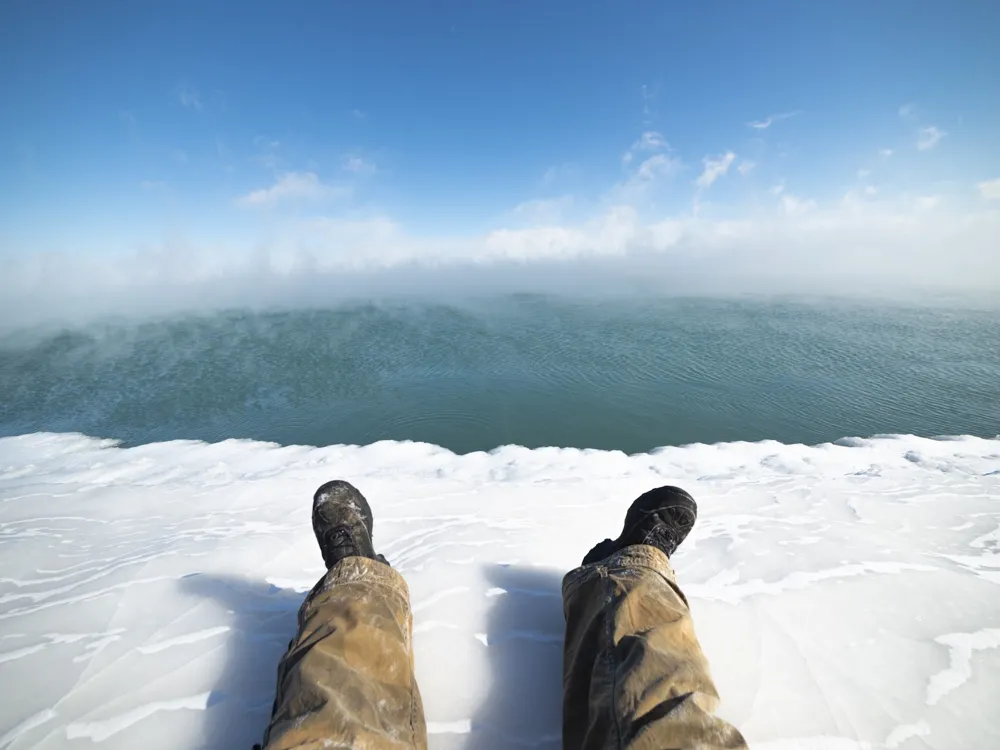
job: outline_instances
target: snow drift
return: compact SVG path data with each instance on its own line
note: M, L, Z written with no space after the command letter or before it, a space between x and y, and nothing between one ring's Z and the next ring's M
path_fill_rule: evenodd
M36 434L0 439L0 676L5 696L0 708L0 748L246 748L259 738L269 715L276 665L295 627L296 608L323 568L309 525L309 500L316 485L333 477L350 479L369 497L376 515L375 544L407 578L412 591L417 666L433 748L559 748L562 644L561 578L597 540L616 534L630 500L652 486L673 482L689 489L700 503L702 518L674 560L723 699L722 713L758 748L992 748L1000 739L1000 439L883 436L809 447L768 442L685 446L642 454L512 446L461 456L427 444L399 443L313 448L238 441L158 443L132 448L74 434Z

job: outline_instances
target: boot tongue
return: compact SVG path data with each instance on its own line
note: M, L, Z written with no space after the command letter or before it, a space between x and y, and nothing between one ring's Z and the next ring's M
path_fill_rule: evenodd
M325 564L330 568L345 557L357 556L361 554L351 534L351 530L345 526L337 526L327 532L323 537L322 550Z
M671 530L667 525L658 524L651 529L646 535L642 543L648 545L656 547L665 553L668 558L672 557L679 544Z

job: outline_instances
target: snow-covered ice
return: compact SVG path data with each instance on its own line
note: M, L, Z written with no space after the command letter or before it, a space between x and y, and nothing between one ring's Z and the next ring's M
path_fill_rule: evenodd
M700 503L700 523L674 559L723 700L722 714L741 728L756 749L989 748L1000 744L1000 440L887 436L810 447L769 442L686 446L630 456L614 452L510 447L461 456L431 445L387 442L361 447L285 447L244 441L159 443L128 449L81 435L37 434L0 439L0 748L249 748L265 727L273 695L276 665L295 628L295 614L305 592L323 571L308 519L311 494L325 479L348 478L369 497L375 513L375 545L405 574L412 592L417 667L433 748L559 748L562 621L560 579L598 539L618 534L625 509L636 495L655 485L673 483L689 489Z

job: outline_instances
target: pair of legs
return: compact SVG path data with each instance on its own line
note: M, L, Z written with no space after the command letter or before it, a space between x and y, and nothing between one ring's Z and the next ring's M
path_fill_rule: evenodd
M693 498L679 488L663 487L648 492L632 503L621 536L600 542L562 582L566 625L564 663L563 745L566 750L664 750L668 748L746 748L740 732L713 714L719 699L694 631L687 602L677 584L668 559L693 526L697 514ZM364 497L347 482L335 481L321 486L314 496L313 524L328 571L306 598L299 613L299 631L280 664L274 710L264 740L265 750L337 748L357 750L424 750L427 746L426 726L413 666L412 621L407 584L372 547L372 513Z

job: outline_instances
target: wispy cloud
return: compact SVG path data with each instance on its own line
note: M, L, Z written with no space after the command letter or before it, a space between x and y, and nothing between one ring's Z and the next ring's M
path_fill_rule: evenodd
M991 200L1000 200L1000 178L979 182L978 187L980 194L984 199Z
M253 143L258 152L249 158L266 169L275 170L279 168L284 161L278 152L281 146L281 141L262 135L258 135L253 139Z
M803 199L790 194L781 195L781 206L783 211L786 216L801 216L814 210L817 208L817 204L814 200L808 199Z
M185 84L179 84L176 91L178 102L184 107L199 110L203 109L203 102L197 90Z
M645 131L641 135L622 156L623 165L631 163L636 155L641 152L669 149L669 145L662 135L662 134L656 131Z
M576 179L580 173L580 167L576 163L570 162L551 166L542 174L542 185L551 185L558 182L563 182Z
M190 161L188 155L183 149L175 149L171 154L171 158L176 162L180 164L186 164Z
M777 122L795 117L803 113L801 110L797 110L789 112L773 114L768 116L762 120L751 121L747 123L747 126L759 130L767 129Z
M362 120L366 119L367 113L360 109L355 108L351 112L351 114L355 119Z
M872 173L871 169L862 168L857 171L857 178L860 180L864 180L868 178Z
M756 163L754 161L743 159L737 167L739 173L744 176L748 174L756 167Z
M644 194L662 179L672 176L681 170L683 165L680 160L662 153L650 156L644 160L633 170L625 181L619 183L612 188L608 196L616 203L625 203L642 199Z
M914 115L915 111L915 104L911 102L912 103L905 103L899 107L898 112L899 117L904 118L908 118Z
M668 148L667 142L659 132L655 131L646 131L641 136L632 146L632 150L655 150Z
M357 155L349 155L342 164L342 168L347 171L360 175L371 175L377 172L377 165L372 161Z
M941 139L948 134L935 126L928 126L920 129L918 132L917 148L922 151L931 149L935 147Z
M643 106L642 110L643 114L643 121L644 125L648 125L652 123L652 108L651 103L655 98L655 92L650 90L648 86L644 84L641 87L641 94L643 101Z
M259 207L275 205L280 202L300 200L316 201L329 200L346 197L350 194L350 189L345 187L329 185L322 182L314 172L289 172L280 176L272 186L253 191L236 199L236 204L248 207Z
M144 180L140 182L140 189L147 191L158 191L167 189L168 186L166 182L155 180Z
M883 148L878 151L879 156L885 159L889 158L894 154L894 150L889 148Z
M702 173L696 181L697 186L702 189L707 189L719 178L725 175L737 156L731 151L714 158L707 157L703 159L704 169Z
M664 154L658 154L648 158L640 164L632 179L640 183L648 183L661 176L666 176L675 173L681 166L680 161L672 158Z
M776 196L780 196L785 190L785 185L782 183L778 183L769 188L769 193Z

